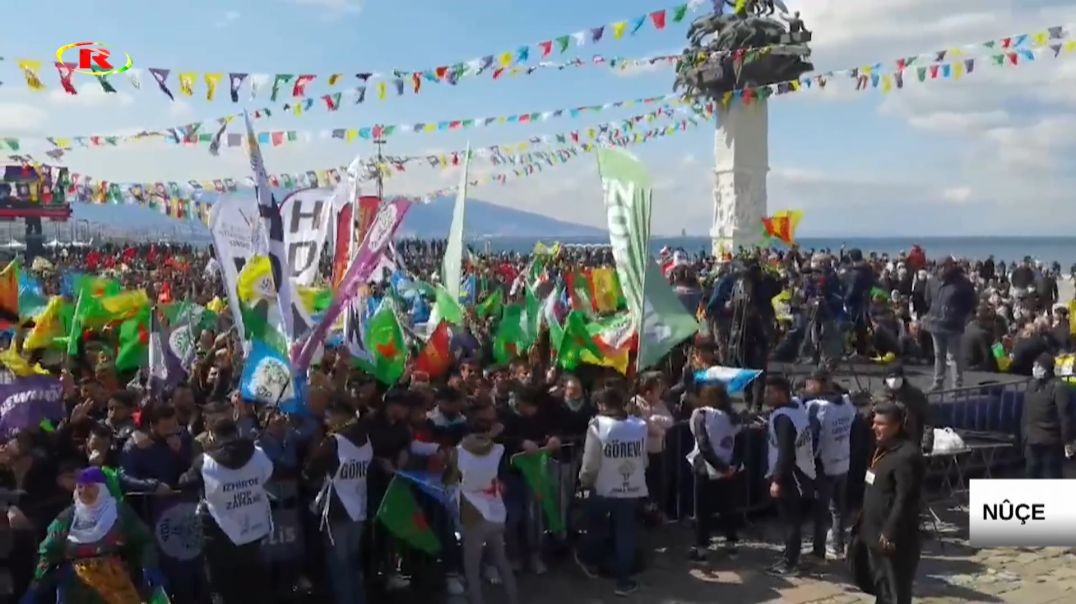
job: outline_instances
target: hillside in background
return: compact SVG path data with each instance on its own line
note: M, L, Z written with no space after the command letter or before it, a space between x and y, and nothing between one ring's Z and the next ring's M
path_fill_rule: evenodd
M468 239L490 237L494 238L513 237L571 238L605 236L606 230L559 220L539 214L515 209L476 199L468 199L465 217L465 235ZM82 222L78 229L80 239L84 233L111 238L150 238L207 239L208 231L196 222L176 221L147 209L119 206L75 204L75 219ZM409 212L399 232L401 237L438 238L447 237L452 214L454 199L440 198L428 204L416 204ZM62 240L70 239L71 225L52 226L45 225L45 239L51 239L55 234ZM11 228L16 239L21 239L22 228L20 224ZM239 195L249 195L251 203L255 203L252 193L240 191ZM206 194L204 198L214 202L217 195Z

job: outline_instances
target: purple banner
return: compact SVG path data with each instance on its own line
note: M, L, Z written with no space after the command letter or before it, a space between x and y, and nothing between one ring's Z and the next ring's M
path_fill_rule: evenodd
M411 202L401 198L392 200L382 205L358 248L350 266L345 273L334 296L332 303L326 310L320 322L305 341L292 347L292 357L293 373L300 374L305 372L318 346L324 342L330 329L351 299L356 295L360 287L365 284L378 264L382 254L392 239L410 206Z
M58 421L64 418L64 409L62 401L62 385L58 379L44 376L33 376L12 379L6 383L0 383L0 442L5 442L14 436L17 432L38 426L43 420Z

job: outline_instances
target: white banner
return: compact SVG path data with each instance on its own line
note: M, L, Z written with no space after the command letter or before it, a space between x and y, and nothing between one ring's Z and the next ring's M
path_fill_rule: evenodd
M330 219L333 215L333 190L326 188L312 188L293 191L281 202L281 215L284 232L283 239L287 256L287 265L290 269L289 276L297 285L311 286L317 276L322 251L329 234Z
M237 278L244 265L259 251L264 252L266 245L257 205L250 203L249 199L238 195L230 195L221 198L212 208L210 220L210 230L234 322L241 340L245 342L245 337L240 304L236 288Z

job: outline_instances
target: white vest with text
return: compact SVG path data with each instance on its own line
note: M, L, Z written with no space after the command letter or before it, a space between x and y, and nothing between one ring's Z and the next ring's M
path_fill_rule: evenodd
M772 412L768 421L768 468L766 476L768 479L772 475L778 460L778 444L775 426L775 421L782 416L788 417L792 422L796 433L795 446L795 467L807 477L813 479L815 478L815 469L812 438L809 428L807 415L803 406L796 400L791 405L779 408Z
M849 397L843 396L843 403L835 403L825 399L811 400L807 405L808 411L816 416L820 427L819 431L817 456L827 476L839 476L848 472L850 463L850 436L853 422L857 413Z
M367 473L368 467L373 457L372 446L369 441L358 447L345 437L338 434L333 434L336 441L339 465L331 480L333 489L352 521L365 521L367 513Z
M647 425L641 418L631 417L622 420L606 416L598 416L595 420L602 449L602 460L594 486L597 496L612 498L642 498L648 495L645 477Z
M273 474L273 464L261 448L255 447L253 456L245 465L237 469L228 468L220 464L208 454L203 454L202 476L204 485L205 503L210 514L220 528L235 545L242 545L256 541L268 536L271 530L271 514L269 501L264 486Z
M692 435L697 438L696 430L698 416L702 415L702 427L717 457L728 466L731 462L736 438L742 427L738 424L733 424L730 417L726 412L710 407L703 407L693 411L689 424ZM694 465L696 459L702 455L696 440L695 448L686 457L689 463ZM715 479L723 477L708 462L706 466L708 478Z
M468 451L461 446L457 446L457 466L460 472L460 493L482 516L485 520L500 525L506 521L506 509L503 501L498 478L498 471L504 451L504 446L496 443L487 455L477 455Z

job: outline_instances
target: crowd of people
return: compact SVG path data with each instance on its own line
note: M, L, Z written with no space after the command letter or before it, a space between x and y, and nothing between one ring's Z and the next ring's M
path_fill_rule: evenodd
M963 386L965 369L1018 374L1033 380L1025 399L1029 474L1058 477L1072 434L1067 413L1067 389L1054 375L1055 357L1073 351L1068 302L1058 298L1059 267L1033 262L930 260L918 248L901 255L795 249L733 258L664 250L658 258L679 299L707 325L657 366L639 373L585 364L568 373L551 363L547 341L505 364L494 363L491 337L497 317L481 317L474 307L496 290L507 300L520 298L532 257L526 254L468 254L464 271L475 285L463 326L452 331L452 368L436 378L409 366L397 383L385 384L353 366L346 347L329 347L311 371L301 414L244 399L239 384L245 359L228 311L202 330L183 381L155 390L147 372L115 368L115 325L77 335L77 347L23 351L23 358L62 385L63 418L17 429L0 448L0 498L10 547L0 563L10 578L7 601L131 604L163 597L181 603L301 600L359 604L375 593L423 587L432 575L440 589L471 602L520 602L516 573L545 574L553 552L568 551L586 577L610 576L618 596L637 591L640 527L660 530L674 491L667 469L682 465L691 476L696 531L684 559L705 565L715 536L722 537L722 556L735 556L747 485L745 434L754 429L767 434L766 484L785 535L784 550L769 572L786 577L799 573L803 521L813 523L811 556L819 562L849 556L867 571L860 585L884 602L909 602L919 554L919 500L933 425L925 393L906 380L904 366L934 361L934 388ZM181 299L209 307L226 295L211 250L162 243L57 249L28 265L45 296L63 294L66 273L106 274L128 288L145 289L150 300ZM435 535L434 555L374 521L387 500L398 506L393 480L408 471L432 474L459 496L448 503L418 494L419 516L410 528ZM698 372L717 365L765 369L771 360L804 361L814 367L804 385L764 372L744 396L762 415L745 412L722 383L697 379ZM854 356L887 364L886 389L860 408L830 377L838 361ZM435 282L445 243L402 239L395 245L396 269ZM557 247L544 265L545 277L556 283L574 269L614 265L609 248ZM543 510L544 500L511 459L540 452L549 455L561 528ZM8 325L15 351L34 323L25 317ZM865 482L860 520L851 523L849 491ZM265 551L284 542L300 548L285 564ZM275 524L277 510L287 506L297 517L285 530ZM851 474L859 450L871 451L863 477ZM679 425L690 436L690 446L672 446L669 436ZM408 319L417 323L427 317L416 303ZM392 283L371 284L371 296Z

